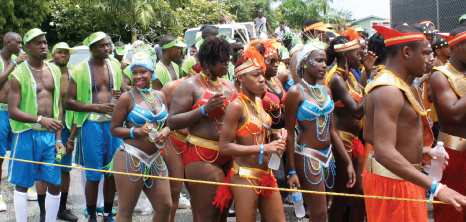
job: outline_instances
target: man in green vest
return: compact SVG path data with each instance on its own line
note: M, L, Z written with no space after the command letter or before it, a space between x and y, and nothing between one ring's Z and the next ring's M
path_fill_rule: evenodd
M174 61L178 60L181 55L183 48L187 46L183 41L172 35L166 35L161 38L160 44L162 49L162 57L156 65L156 77L158 78L153 81L153 85L154 89L159 90L168 82L175 80L179 78L179 67Z
M111 136L110 132L111 116L114 110L115 104L122 91L126 91L126 87L122 80L122 74L120 66L109 60L110 49L109 40L104 32L96 32L84 40L83 44L89 47L92 57L84 61L73 67L65 101L68 110L74 111L74 122L79 127L78 134L77 163L83 165L87 168L100 169L109 164L121 143L121 139ZM114 221L112 213L113 204L115 193L115 183L113 175L104 176L102 172L86 171L86 183L85 194L88 213L90 218L89 221L96 221L96 207L99 183L102 178L104 178L104 221Z
M36 28L27 32L23 39L25 47L29 54L29 59L23 63L19 64L9 77L10 83L10 89L8 99L8 111L12 130L15 134L11 154L13 158L57 164L56 157L60 150L65 148L61 139L61 131L63 127L61 120L62 116L60 99L60 88L61 76L59 67L44 61L47 57L47 41L44 32ZM45 181L48 189L45 204L46 210L45 221L55 221L60 203L60 189L61 177L60 168L55 166L27 163L13 160L10 164L9 179L10 183L16 185L14 195L14 202L16 221L27 221L27 189L33 186L34 181Z
M27 59L27 54L23 53L17 58L14 54L19 54L22 48L22 37L17 33L12 32L8 32L3 39L3 47L0 53L0 123L0 156L5 156L7 150L10 150L11 142L13 137L13 133L10 126L8 114L8 105L7 105L9 86L8 78L16 66L21 63ZM6 211L7 209L6 205L0 193L0 211ZM0 159L0 179L2 170L3 159Z

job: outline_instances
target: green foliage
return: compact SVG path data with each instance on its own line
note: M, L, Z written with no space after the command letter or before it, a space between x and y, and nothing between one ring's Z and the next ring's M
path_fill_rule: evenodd
M33 28L37 28L41 26L42 22L46 19L50 11L49 5L48 1L40 0L0 0L0 33L4 34L7 32L12 31L17 32L23 35L29 30Z
M281 18L280 14L270 8L271 0L258 0L254 1L248 0L232 0L227 2L226 6L229 12L237 18L235 21L240 22L252 22L257 16L257 11L262 8L263 12L263 16L267 18L270 26L273 28L279 26L279 22Z
M228 12L221 6L225 6L220 2L217 4L212 4L211 2L204 0L192 0L190 5L184 8L185 9L179 8L176 9L178 19L181 27L177 30L173 30L175 35L184 35L184 33L187 29L197 27L206 24L218 24L220 20L220 14L228 14Z

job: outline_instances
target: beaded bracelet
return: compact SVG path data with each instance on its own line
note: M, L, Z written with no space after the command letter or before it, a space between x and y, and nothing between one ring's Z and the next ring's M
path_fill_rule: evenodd
M201 111L204 116L208 115L206 114L204 109L205 105L202 105L201 107Z
M133 131L134 133L134 129L137 127L132 127L130 130L130 134L131 138L137 138L137 136L134 136Z
M260 153L259 160L259 164L262 164L263 161L261 160L263 160L264 146L263 144L260 144Z
M68 138L68 141L71 143L75 143L75 140Z

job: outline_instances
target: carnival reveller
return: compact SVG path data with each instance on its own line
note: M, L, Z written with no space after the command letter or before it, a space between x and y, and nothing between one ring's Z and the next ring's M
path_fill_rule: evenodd
M62 117L60 97L60 88L61 76L60 69L56 66L44 61L47 57L47 41L44 32L36 28L27 32L23 40L30 57L28 60L18 66L9 77L10 83L10 89L8 98L10 123L15 136L14 140L16 141L12 147L12 158L56 164L55 156L60 150L65 148L61 139L63 126L60 121ZM16 161L10 163L10 183L15 184L14 201L16 221L23 222L27 221L27 189L33 185L35 181L46 181L47 191L45 205L47 213L45 217L46 222L56 221L60 203L60 168L56 166L42 165Z
M309 19L303 23L302 30L302 39L305 44L310 38L317 39L318 39L324 43L327 37L325 33L326 32L331 32L331 30L325 27L324 23L318 20L314 19ZM297 71L296 73L297 61L297 54L299 53L295 53L293 52L298 52L302 46L303 45L298 45L297 49L293 50L290 50L291 55L290 66L290 70L292 78L295 84L300 82L301 80L298 76Z
M170 81L178 79L180 77L179 72L179 66L174 62L178 60L182 53L183 49L187 45L183 41L172 35L166 35L161 38L160 44L162 51L162 57L156 66L156 76L157 78L153 81L153 85L154 89L159 90L163 87L163 85Z
M437 113L440 126L440 132L438 137L438 141L444 141L445 148L450 157L449 164L445 170L441 182L463 195L466 195L466 190L464 185L466 169L465 165L466 153L464 138L466 138L465 116L466 100L463 96L466 92L464 89L466 69L466 26L460 26L452 31L448 36L443 35L451 49L451 55L446 65L434 68L435 72L432 75L430 83L432 88L432 97ZM462 212L454 211L455 206L434 204L434 218L438 221L462 221L466 220L465 211L466 207L462 206ZM441 196L438 197L442 200Z
M385 67L386 59L386 52L384 40L383 36L378 33L374 33L367 41L368 48L368 52L364 59L364 70L361 77L360 81L361 85L366 86L368 82L372 81L376 74Z
M185 174L187 178L209 181L221 181L225 176L225 171L231 168L232 158L223 156L219 154L218 143L224 120L225 107L238 96L231 82L220 78L228 72L228 62L230 58L231 50L230 44L224 38L214 37L209 37L202 45L198 55L202 69L201 73L182 82L174 93L173 98L178 98L171 101L168 123L171 130L178 130L188 128L189 135L187 136L188 144L183 154L183 159L185 167ZM221 218L220 211L212 203L218 186L193 183L187 183L187 187L191 197L194 221L213 221L226 220L227 211L223 213Z
M363 116L363 103L364 89L358 82L352 70L358 69L360 65L360 54L361 48L357 37L352 41L348 41L348 36L339 36L332 41L327 51L327 65L332 64L336 58L338 62L330 71L326 77L325 84L331 89L335 106L335 124L345 147L347 152L344 156L349 156L352 160L357 177L356 184L349 192L357 194L362 194L362 163L364 151L364 147L358 137L361 126L360 121ZM332 200L329 216L329 221L341 221L342 217L347 205L351 204L351 221L364 221L364 200L361 198L348 198L335 196ZM345 175L346 169L344 165L337 165L336 170L337 176L335 182L335 192L347 193L348 189L345 185L347 178ZM335 160L337 163L342 161L347 157L342 157L339 153L335 153Z
M108 59L110 51L109 41L104 32L95 32L82 42L89 47L92 54L91 58L80 63L74 67L71 73L71 78L65 100L67 110L75 111L74 121L80 129L78 131L78 153L77 163L83 165L88 168L100 169L109 164L121 143L121 139L111 136L110 131L111 117L115 106L114 101L119 98L121 91L126 92L126 87L122 80L122 75L120 66ZM115 185L113 175L104 176L102 172L86 171L86 186L85 190L87 210L91 221L96 221L96 207L99 183L104 177L104 221L113 221L112 209L115 193Z
M151 89L151 81L155 68L155 61L152 60L149 55L143 52L137 52L132 58L131 70L135 87L126 93L122 94L115 108L119 111L112 115L112 124L110 128L112 135L124 139L119 150L115 154L113 162L113 170L119 172L133 173L142 175L138 177L123 175L115 175L115 180L119 198L117 221L132 221L132 216L142 190L145 193L152 205L155 211L152 221L163 221L168 222L170 217L171 202L169 181L163 179L147 178L145 175L168 176L168 172L167 167L160 153L160 149L164 147L165 142L170 132L169 128L164 126L168 114L166 106L165 96L162 92Z
M125 60L125 57L128 52L128 51L126 48L124 43L120 41L114 43L114 51L113 49L114 57L115 59L120 62L122 71L123 69L124 71L126 67L130 65L130 62L127 60ZM128 84L126 85L130 85L132 84Z
M268 168L268 161L272 152L281 155L279 151L285 150L285 141L288 133L283 128L272 134L271 127L272 119L265 111L259 98L264 92L266 88L264 75L265 67L264 58L254 49L250 47L236 64L235 73L241 85L240 95L228 107L225 116L225 123L221 135L219 147L221 155L236 157L234 165L223 182L237 184L255 185L273 187L277 186L272 170ZM262 220L267 221L286 221L281 197L279 192L268 190L232 187L222 185L216 193L215 204L222 209L228 205L232 198L235 199L236 221L257 221L257 207L260 211Z
M412 27L401 25L391 29L380 26L373 26L385 39L387 54L386 68L380 72L375 80L368 84L366 88L364 128L364 138L367 144L373 144L375 151L368 159L363 174L364 195L371 195L415 199L425 199L425 189L431 190L440 200L450 203L459 210L466 204L466 198L455 191L441 184L424 174L420 172L421 162L428 165L433 156L431 146L433 139L432 133L426 117L427 113L422 106L420 99L415 92L415 88L410 83L417 77L423 75L430 60L432 51L424 35ZM402 221L428 221L426 204L417 202L405 202L367 198L365 199L368 221L392 221L392 217Z
M356 181L356 177L351 160L347 153L342 141L339 135L333 115L334 107L330 89L317 83L319 79L323 79L327 71L327 56L324 50L327 45L317 40L311 40L298 52L297 69L302 81L291 88L288 92L285 105L286 115L286 128L288 132L294 132L296 120L299 124L298 137L289 136L287 140L287 152L289 175L288 184L290 188L294 186L304 190L325 191L326 187L331 188L336 184L335 171L335 164L340 165L346 170L344 175L340 173L339 177L347 178L347 182L343 183L347 188L351 188ZM326 196L320 195L302 194L310 210L310 221L327 221L327 207ZM337 153L342 159L338 162L333 162L333 153Z
M8 79L10 75L16 66L20 64L28 58L27 54L23 53L17 58L14 54L19 54L22 48L22 37L17 33L12 32L8 32L3 39L3 47L0 53L1 57L0 62L0 156L5 157L6 151L10 149L13 137L13 133L10 124L8 114L8 94L10 87L10 83ZM1 194L0 195L0 211L6 211L7 209L6 205ZM2 171L3 159L0 159L0 179L2 176ZM1 180L0 183L1 186Z
M200 73L201 69L201 65L199 64L199 60L197 55L194 55L184 61L181 68L183 73L183 76L187 76L189 77L197 74ZM204 39L206 39L210 37L218 37L219 35L218 27L209 25L210 24L205 24L207 25L203 25L200 29L201 35L196 38L196 42L194 46L195 47L197 52L200 50L200 47L204 41Z

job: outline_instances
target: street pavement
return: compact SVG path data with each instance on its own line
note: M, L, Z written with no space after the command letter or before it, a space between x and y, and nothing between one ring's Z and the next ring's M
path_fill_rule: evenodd
M84 215L85 204L83 194L83 190L81 184L81 175L80 170L73 169L71 172L71 184L68 199L67 208L76 215L80 219L77 221L87 221ZM0 212L0 222L11 222L15 221L13 198L14 186L7 181L7 175L8 161L5 160L2 167L1 192L6 203L8 210L5 212ZM32 221L34 222L39 221L39 210L37 201L28 201L28 221ZM175 221L186 222L192 221L192 216L191 209L178 209L175 217ZM284 204L287 221L299 222L308 221L308 219L299 219L294 216L294 209L292 205L288 205ZM152 221L152 214L136 211L133 217L133 221ZM432 218L432 205L428 205L429 213L429 218ZM236 221L235 217L229 217L227 221L231 222ZM116 197L114 208L117 209L118 201L118 197ZM98 216L98 221L102 221L102 217ZM10 152L7 152L6 156L8 157ZM433 222L433 219L429 219L429 222ZM257 220L260 221L260 214Z

